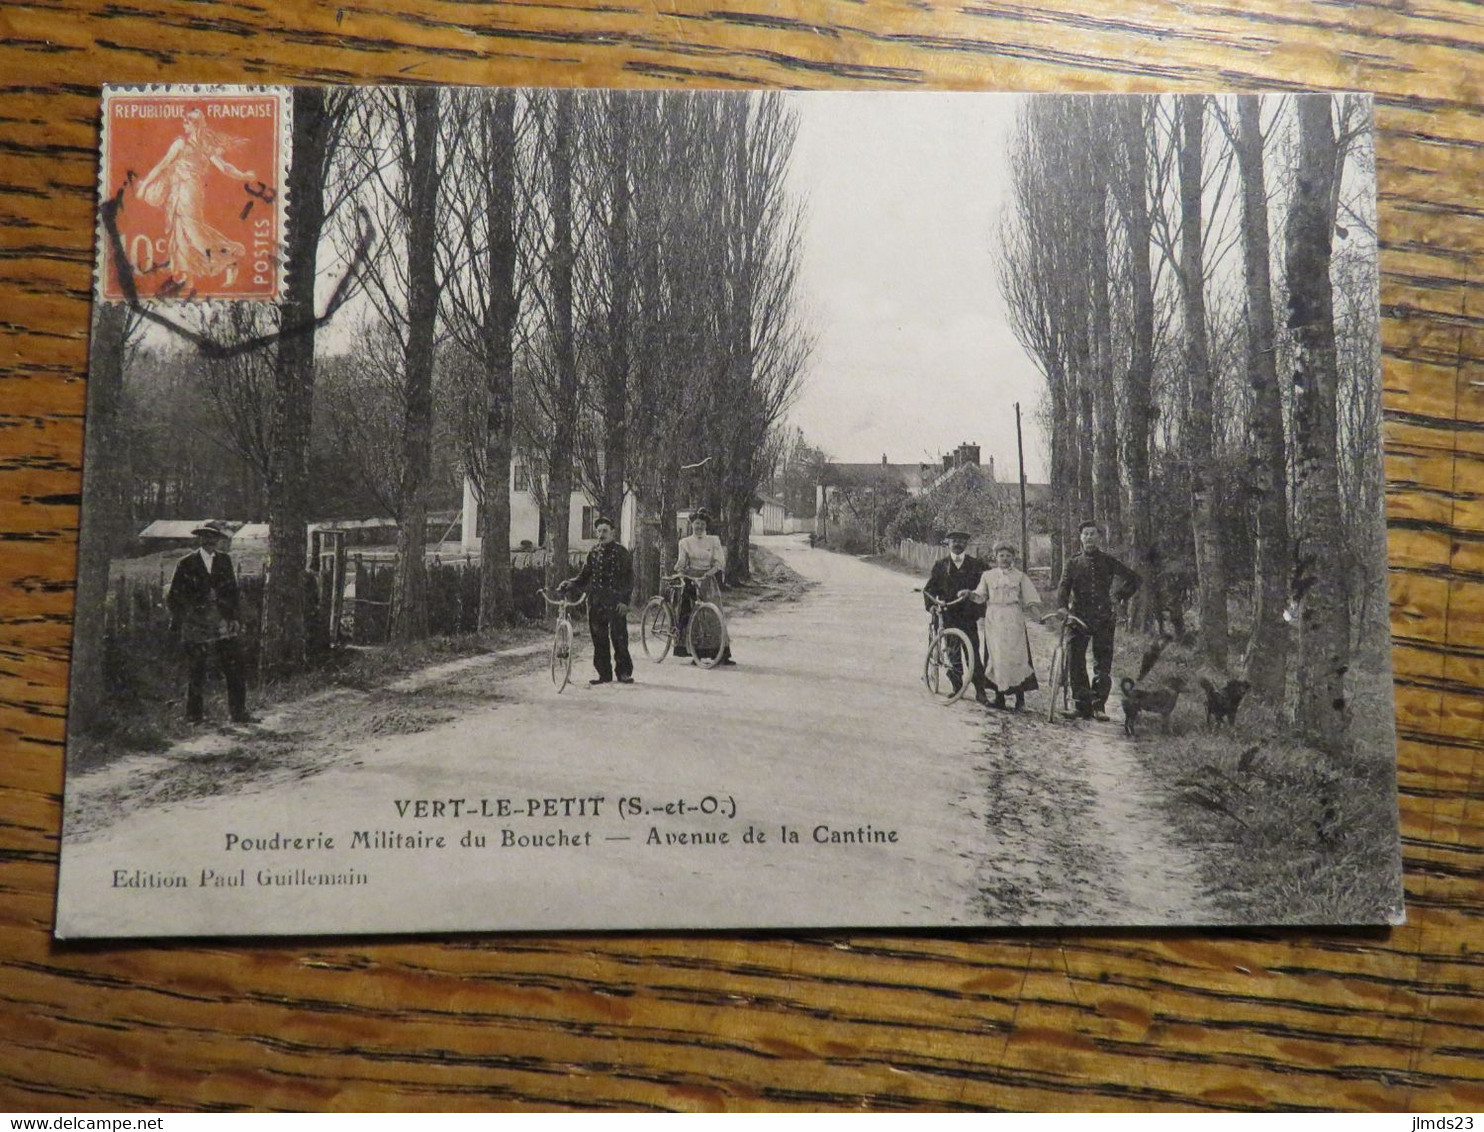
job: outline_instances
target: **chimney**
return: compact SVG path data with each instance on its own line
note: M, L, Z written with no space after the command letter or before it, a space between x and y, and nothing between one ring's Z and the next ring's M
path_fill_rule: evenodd
M995 471L995 464L994 457L990 456L988 463L988 477L991 482L996 482Z
M887 455L883 452L881 459L881 465L884 467L888 465Z
M958 452L959 463L964 464L979 465L980 461L981 450L979 445L965 442L959 446Z
M944 454L942 458L943 471L949 471L954 465L954 456L951 454Z

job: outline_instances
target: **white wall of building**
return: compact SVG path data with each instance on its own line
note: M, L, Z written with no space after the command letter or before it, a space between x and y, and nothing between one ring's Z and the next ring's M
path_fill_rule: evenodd
M760 511L753 519L753 532L760 534L779 534L788 533L787 518L783 504L777 500L764 499Z
M519 550L524 541L534 548L542 545L540 508L523 466L513 461L508 489L511 515L509 537L512 550ZM586 491L579 489L572 493L569 515L568 543L571 550L586 550L597 542L591 526L600 513L599 505ZM475 553L480 547L483 540L476 535L478 504L472 481L465 476L463 492L462 546L465 551ZM625 493L621 515L617 517L623 542L629 545L636 521L637 501L632 493Z

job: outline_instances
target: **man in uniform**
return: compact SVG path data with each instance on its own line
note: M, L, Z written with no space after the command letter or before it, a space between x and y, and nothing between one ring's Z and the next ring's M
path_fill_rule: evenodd
M204 688L208 664L214 655L227 687L229 713L233 722L246 723L255 722L247 712L244 668L240 645L241 629L237 583L231 561L224 549L226 533L217 523L208 523L191 531L198 541L198 547L177 563L167 596L172 632L183 642L188 662L187 719L196 723L204 719Z
M983 665L977 662L980 652L978 621L982 607L965 596L974 590L988 566L984 561L966 553L970 535L963 530L950 531L946 537L950 553L936 562L923 589L925 606L930 610L932 605L929 597L947 602L963 597L957 604L942 609L943 627L959 629L967 635L973 649L973 682L977 702L988 705L988 700ZM951 647L949 677L955 693L963 685L963 659Z
M614 523L606 517L599 517L593 526L599 543L590 551L579 575L561 584L558 590L577 589L587 594L589 628L593 644L593 662L597 675L589 684L598 685L612 682L616 674L619 683L633 683L633 665L629 649L627 618L633 582L632 554L616 540Z
M1142 579L1136 572L1100 549L1101 531L1096 522L1084 521L1078 529L1082 552L1067 561L1058 590L1058 608L1064 614L1071 612L1087 625L1086 630L1073 624L1069 632L1068 661L1071 686L1079 717L1108 721L1105 708L1110 689L1116 618L1115 603L1127 599L1139 589ZM1089 687L1086 658L1089 642L1092 646L1094 675Z

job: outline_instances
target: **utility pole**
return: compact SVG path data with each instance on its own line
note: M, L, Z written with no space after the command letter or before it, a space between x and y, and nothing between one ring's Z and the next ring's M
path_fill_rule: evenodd
M1015 408L1017 439L1019 496L1021 531L1021 570L1029 571L1028 523L1026 504L1026 479L1025 475L1020 406L1017 401Z
M1020 422L1020 401L1015 403L1015 454L1020 460L1021 510L1021 570L1030 570L1030 528L1025 520L1025 444L1021 441Z

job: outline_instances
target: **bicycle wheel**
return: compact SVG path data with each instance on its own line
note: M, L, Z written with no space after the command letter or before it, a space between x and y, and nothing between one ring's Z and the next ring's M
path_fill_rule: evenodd
M558 693L566 687L570 680L572 666L573 636L570 624L559 621L554 630L550 659L550 673L552 681Z
M655 596L644 607L640 622L641 642L645 654L656 663L662 662L670 652L674 642L674 629L673 610L661 597Z
M1048 695L1047 718L1051 723L1056 721L1060 700L1063 704L1067 675L1066 653L1064 648L1059 642L1053 651L1048 672Z
M707 602L699 602L693 607L687 633L688 646L695 663L706 669L714 667L722 658L727 642L725 622L718 605Z
M942 699L945 704L958 700L971 685L976 670L974 654L969 638L963 631L950 628L938 633L929 645L924 666L924 681L931 694ZM961 681L955 690L951 677L952 662L956 653L963 668Z

